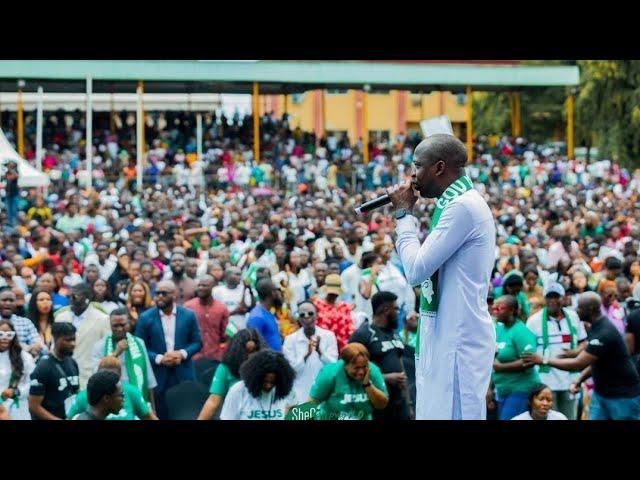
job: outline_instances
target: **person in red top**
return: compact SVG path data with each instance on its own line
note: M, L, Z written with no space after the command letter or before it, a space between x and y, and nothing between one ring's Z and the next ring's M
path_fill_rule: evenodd
M227 340L225 332L229 319L229 312L224 304L213 299L212 294L212 290L215 282L212 276L205 275L198 280L196 293L196 297L184 303L184 307L194 312L196 316L201 332L203 346L200 352L194 355L194 361L204 357L213 360L220 361L224 350L223 345Z
M355 326L352 319L352 307L347 303L337 301L338 297L343 294L340 275L334 274L329 274L325 280L325 284L322 288L326 293L326 300L322 300L315 296L312 300L317 310L317 326L332 331L336 337L339 351L347 344L351 335L355 330Z

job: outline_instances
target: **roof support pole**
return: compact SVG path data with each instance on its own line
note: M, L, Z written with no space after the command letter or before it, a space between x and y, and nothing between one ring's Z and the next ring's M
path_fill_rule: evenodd
M521 134L521 96L520 92L515 92L514 95L515 117L516 123L515 136L519 137Z
M20 88L17 93L17 141L18 153L20 157L24 158L24 135L23 112L23 104L22 89Z
M38 171L42 171L43 147L43 88L39 85L38 90L37 106L36 129L36 167Z
M110 95L110 132L111 134L115 134L116 130L115 113L115 109L114 94L113 91Z
M362 112L362 133L363 161L365 165L369 163L369 138L368 115L368 91L365 90L363 93Z
M472 162L473 158L473 109L472 88L467 85L466 92L466 141L468 162Z
M567 156L570 158L574 158L574 95L570 94L567 99Z
M254 163L260 163L260 129L259 100L259 86L258 82L253 82L252 106L253 126L254 148Z
M86 148L85 152L88 177L88 184L87 186L90 192L92 189L92 157L93 153L92 130L92 78L87 76L86 83L86 135L85 133Z
M508 92L511 126L511 130L512 136L517 137L521 135L521 96L520 92Z
M137 116L136 120L137 130L136 147L137 145L137 161L136 165L137 181L137 188L138 192L142 192L143 188L143 173L144 163L143 159L144 153L144 128L145 124L144 117L144 108L143 103L144 85L143 81L139 81L137 88Z
M205 168L203 160L203 136L202 117L202 113L197 113L196 117L197 127L196 133L197 137L197 161L200 162L202 173L201 185L203 194L206 187L206 184L204 172Z

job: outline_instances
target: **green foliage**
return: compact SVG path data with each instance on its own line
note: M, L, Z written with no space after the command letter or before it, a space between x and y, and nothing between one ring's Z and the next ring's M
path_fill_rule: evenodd
M602 158L610 158L625 165L640 164L640 61L630 60L602 60L558 61L527 61L522 63L532 65L579 65L581 72L581 82L575 97L575 146L598 147ZM523 136L538 143L554 140L564 140L566 133L566 100L571 90L567 88L550 87L546 88L529 89L521 92L521 123ZM474 133L478 135L500 134L511 131L508 93L478 92L474 94Z
M628 60L586 60L577 62L581 70L581 85L576 100L576 133L585 144L589 137L595 137L601 156L610 158L628 166L640 163L640 61Z

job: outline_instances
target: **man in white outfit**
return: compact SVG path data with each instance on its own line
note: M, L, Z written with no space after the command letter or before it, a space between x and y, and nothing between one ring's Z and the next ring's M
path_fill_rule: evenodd
M412 180L390 188L388 192L396 211L396 245L409 284L421 286L420 305L420 323L416 348L416 419L486 419L485 397L490 380L495 349L495 329L486 300L495 251L495 227L491 211L482 196L474 189L471 180L464 174L467 157L464 144L455 137L447 134L437 134L424 139L415 149ZM418 195L424 198L438 198L431 218L430 233L421 246L418 236L418 220L409 213L418 199Z

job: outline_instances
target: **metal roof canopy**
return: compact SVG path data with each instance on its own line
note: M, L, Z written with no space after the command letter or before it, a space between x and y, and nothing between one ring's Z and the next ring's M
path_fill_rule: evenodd
M361 89L368 84L373 92L382 92L395 89L423 92L441 90L464 92L467 85L478 91L513 91L533 87L574 86L579 84L579 70L577 66L474 65L466 64L416 64L357 61L241 61L175 60L157 61L113 60L35 60L0 60L0 91L17 91L17 80L25 80L24 92L31 92L42 86L45 92L85 92L85 78L92 77L94 93L128 93L135 92L138 81L143 80L145 93L251 93L253 81L260 82L260 94L299 93L315 89Z

